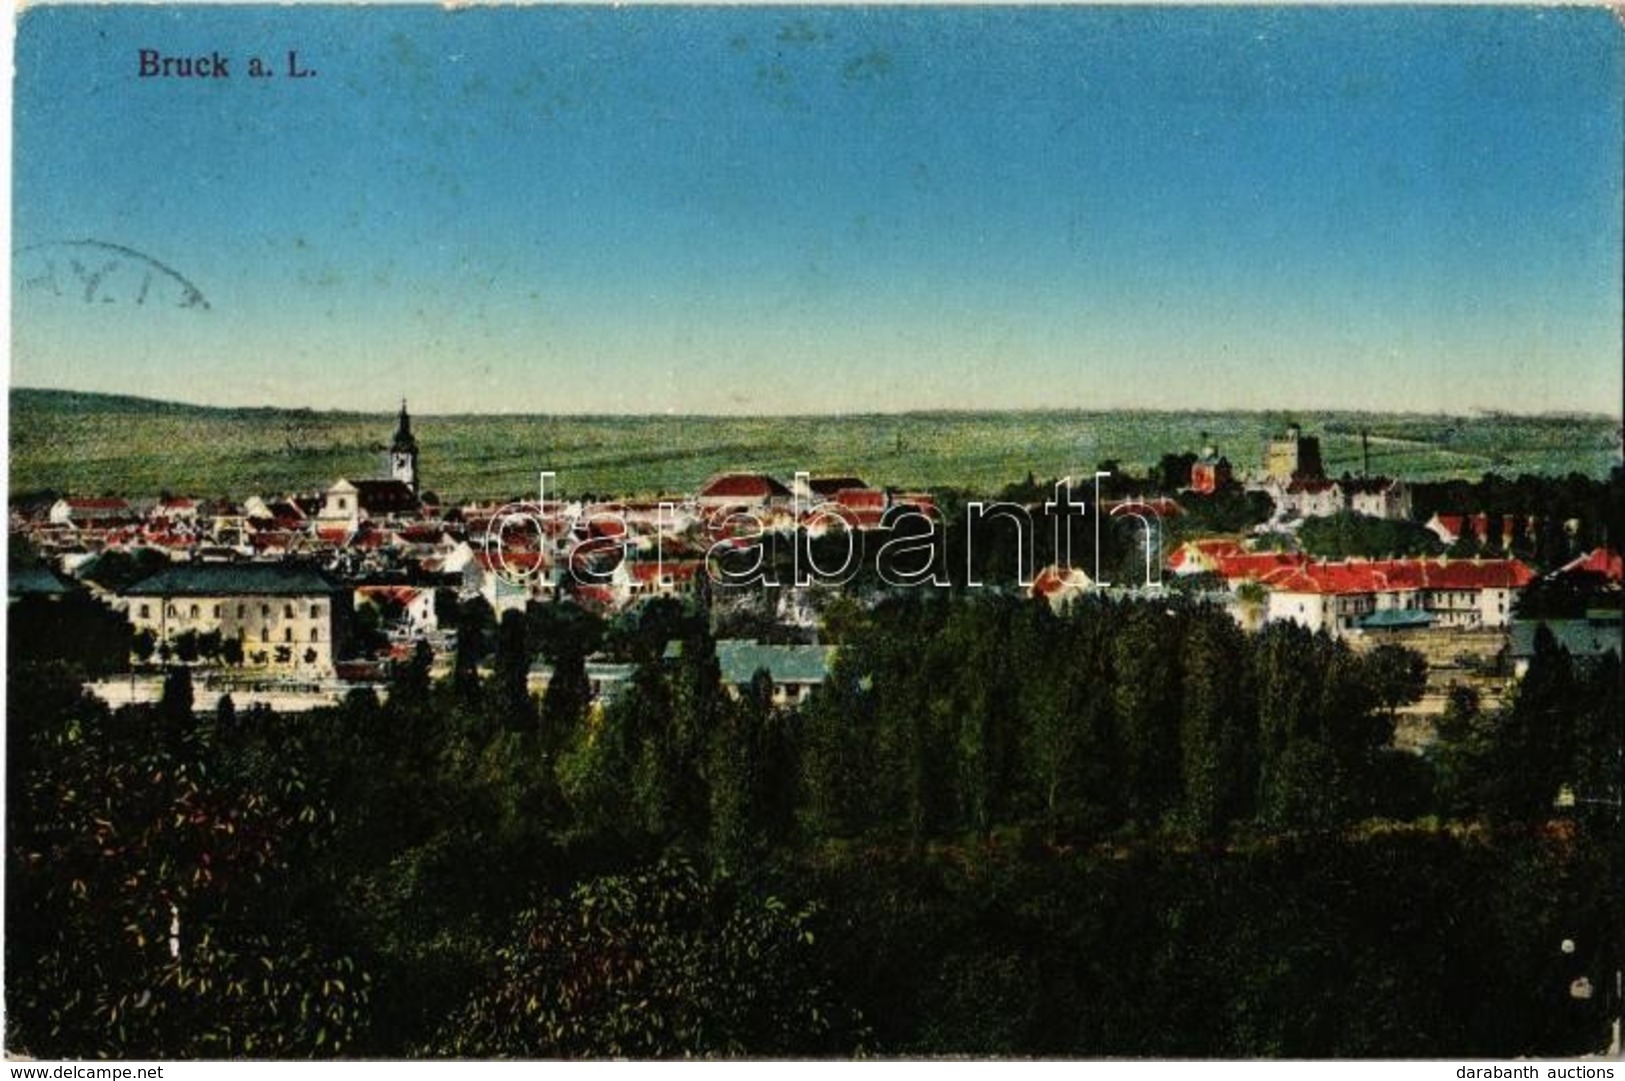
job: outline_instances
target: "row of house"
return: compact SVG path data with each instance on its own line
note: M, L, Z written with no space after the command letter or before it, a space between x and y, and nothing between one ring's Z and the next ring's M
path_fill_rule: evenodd
M1263 621L1288 620L1338 636L1380 627L1427 626L1472 630L1508 627L1516 594L1536 578L1531 568L1517 559L1355 559L1332 562L1297 553L1248 551L1236 540L1214 539L1184 543L1168 560L1167 569L1175 575L1209 573L1218 576L1233 593L1249 584L1265 592L1264 606L1257 614Z

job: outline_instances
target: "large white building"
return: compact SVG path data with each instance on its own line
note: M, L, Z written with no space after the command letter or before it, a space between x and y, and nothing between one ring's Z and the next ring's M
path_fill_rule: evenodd
M1407 560L1310 562L1269 572L1259 580L1268 589L1267 620L1293 620L1315 631L1326 630L1335 637L1360 629L1371 617L1390 621L1402 615L1434 627L1472 630L1505 628L1511 624L1513 604L1518 594L1535 576L1528 566L1516 560Z
M151 631L159 643L172 643L187 631L199 635L218 633L223 640L240 642L245 666L300 669L323 673L331 671L346 624L349 597L346 591L315 569L286 563L191 563L174 565L124 590L128 618L136 632Z

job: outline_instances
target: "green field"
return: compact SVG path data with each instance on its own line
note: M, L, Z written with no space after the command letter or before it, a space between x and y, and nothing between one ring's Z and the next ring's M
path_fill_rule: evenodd
M1603 416L1414 415L1298 412L1061 412L923 413L799 417L423 415L414 417L424 487L451 501L534 492L538 470L554 470L565 493L686 493L719 469L753 469L787 477L795 472L856 474L873 484L907 487L954 487L988 493L1031 472L1039 478L1087 473L1107 458L1139 473L1165 453L1198 450L1204 431L1240 472L1257 468L1266 437L1292 420L1321 438L1328 472L1360 471L1360 430L1370 431L1371 471L1417 480L1527 473L1605 475L1618 459L1619 423ZM318 490L339 477L373 477L395 423L393 415L272 409L222 409L92 394L18 389L11 391L10 484L15 494L47 489L79 495L153 495L162 491L207 496Z

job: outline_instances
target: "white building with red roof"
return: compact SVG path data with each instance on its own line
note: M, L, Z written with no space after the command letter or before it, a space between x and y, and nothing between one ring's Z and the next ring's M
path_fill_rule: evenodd
M670 598L689 596L695 592L699 574L706 573L704 560L688 559L684 560L622 560L611 573L609 584L615 594L617 604L622 605L642 600L665 597Z
M1169 556L1166 566L1171 573L1182 577L1202 573L1219 573L1224 560L1231 559L1247 554L1246 550L1238 539L1216 537L1185 541Z
M50 523L81 528L96 526L104 526L133 521L137 516L129 501L114 497L68 497L57 500L51 507L48 516Z
M1035 578L1030 592L1034 598L1043 599L1057 612L1061 611L1068 603L1085 594L1093 586L1093 580L1082 569L1052 565L1042 569Z
M419 637L436 633L439 628L434 589L425 587L395 584L357 586L354 591L354 601L357 609L364 605L372 605L381 611L392 610L398 612L397 628L409 637Z
M1267 621L1289 620L1338 637L1358 631L1365 620L1379 613L1414 612L1435 627L1466 630L1499 629L1510 626L1513 603L1519 591L1534 579L1534 571L1516 559L1478 560L1412 559L1332 562L1305 561L1296 566L1283 567L1258 579L1269 591L1266 613Z
M509 550L475 550L463 570L463 595L468 596L479 595L485 599L499 618L506 611L512 609L522 611L530 600L546 602L557 598L564 572L562 565L541 551Z

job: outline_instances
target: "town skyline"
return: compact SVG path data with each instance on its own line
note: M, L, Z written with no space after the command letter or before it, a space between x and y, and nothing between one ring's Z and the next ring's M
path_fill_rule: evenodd
M404 393L425 416L495 413L706 416L1122 409L1620 414L1621 65L1617 23L1606 10L608 9L67 8L32 8L19 20L15 139L13 384L216 405L383 412ZM180 79L143 76L142 50L229 60L229 78ZM256 82L244 70L251 55L274 58L279 74Z

